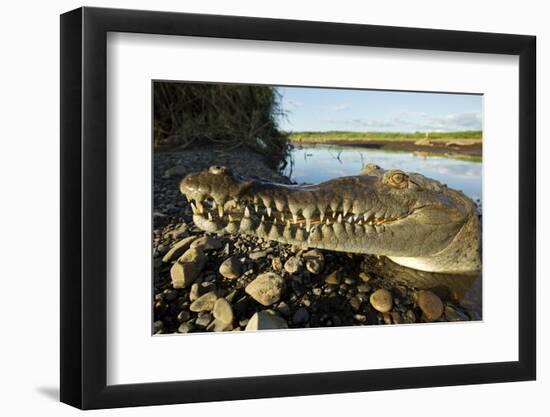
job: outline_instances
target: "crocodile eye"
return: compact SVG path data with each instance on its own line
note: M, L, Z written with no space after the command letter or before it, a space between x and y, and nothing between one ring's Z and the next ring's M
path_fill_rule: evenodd
M215 174L215 175L223 173L227 171L227 168L223 166L211 166L209 167L209 171L211 174Z
M392 186L396 188L402 189L407 187L409 179L408 175L404 173L399 171L397 171L390 173L390 174L387 178L387 183Z

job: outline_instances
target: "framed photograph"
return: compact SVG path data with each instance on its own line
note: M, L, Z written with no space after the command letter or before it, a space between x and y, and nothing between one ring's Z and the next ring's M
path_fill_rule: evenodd
M85 7L61 15L61 401L85 409L534 380L536 376L535 36L96 8Z

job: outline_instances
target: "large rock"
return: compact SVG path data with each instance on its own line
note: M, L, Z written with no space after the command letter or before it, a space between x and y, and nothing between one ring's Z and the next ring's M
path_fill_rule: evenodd
M271 305L279 301L282 295L284 288L284 281L282 277L274 273L269 272L257 276L257 278L247 285L245 289L246 293L250 295L256 301L265 306Z
M173 264L170 273L172 281L172 286L175 288L185 288L192 284L197 278L203 269L206 262L206 256L202 250L197 248L190 248Z
M162 259L163 262L172 262L176 260L185 252L189 249L193 241L197 240L196 236L190 236L183 239L174 244L167 252Z
M425 318L430 321L434 321L439 319L442 316L444 308L443 304L441 300L437 295L430 291L423 290L418 292L417 297L417 303L423 313Z
M231 305L227 300L223 298L216 299L213 309L213 314L216 319L224 323L230 324L233 322L234 316L233 311Z
M369 300L374 309L380 312L385 313L389 312L393 306L393 299L392 295L388 290L384 289L379 289L372 293Z
M191 304L189 308L191 311L196 312L211 311L214 307L217 300L217 295L213 290L204 294L194 301Z
M242 264L237 256L233 256L223 261L219 268L219 272L224 278L231 279L235 279L242 275Z
M279 316L272 310L265 310L256 313L251 317L246 326L245 330L248 331L262 330L283 329L287 329L288 326L285 320Z

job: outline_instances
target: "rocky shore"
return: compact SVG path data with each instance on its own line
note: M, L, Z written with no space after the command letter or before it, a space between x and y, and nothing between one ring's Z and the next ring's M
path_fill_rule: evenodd
M453 300L431 291L397 283L384 277L377 266L379 260L375 257L316 250L302 250L294 247L243 235L211 235L200 230L194 225L190 206L179 192L178 183L184 175L219 164L228 166L237 174L258 176L288 184L287 179L270 168L261 155L242 149L231 151L208 148L194 148L167 152L155 152L154 159L153 259L154 290L152 303L154 312L153 334L216 331L228 331L411 323L438 321L463 321L480 319L479 314Z

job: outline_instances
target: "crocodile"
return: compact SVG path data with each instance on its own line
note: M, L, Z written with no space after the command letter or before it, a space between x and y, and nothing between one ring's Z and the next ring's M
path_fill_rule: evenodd
M425 176L396 169L386 170L374 164L366 164L358 175L337 178L315 185L288 185L275 183L256 177L236 176L228 167L212 166L207 170L186 175L180 182L180 190L191 204L194 223L202 230L213 233L242 233L304 248L315 248L342 252L385 256L397 264L421 271L455 274L478 274L481 269L481 235L479 218L474 202L463 193Z

